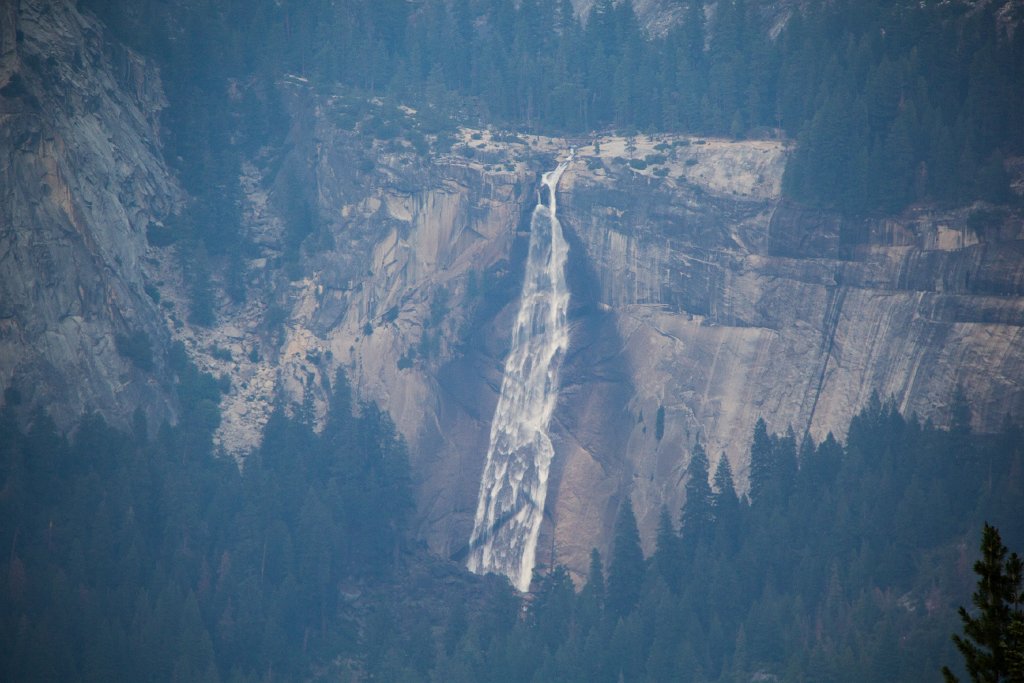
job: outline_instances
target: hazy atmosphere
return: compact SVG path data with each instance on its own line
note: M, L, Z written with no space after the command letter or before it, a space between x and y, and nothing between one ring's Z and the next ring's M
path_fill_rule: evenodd
M0 0L0 681L696 681L1024 681L1024 407L1024 0Z

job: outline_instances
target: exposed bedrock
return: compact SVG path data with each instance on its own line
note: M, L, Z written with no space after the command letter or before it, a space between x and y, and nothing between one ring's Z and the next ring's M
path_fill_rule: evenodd
M906 410L945 425L956 386L961 385L975 408L974 429L996 430L1006 413L1020 415L1024 405L1021 376L1024 371L1021 220L1013 214L982 205L955 211L921 210L886 220L853 222L779 201L779 187L788 149L778 142L605 137L598 152L585 144L559 187L560 214L571 243L572 337L552 430L556 451L547 515L537 555L541 565L555 558L582 573L591 546L606 550L611 520L623 495L631 495L648 543L661 505L675 512L683 505L684 470L696 438L705 443L712 458L730 457L742 487L747 475L746 453L754 422L763 415L772 430L838 436L874 391ZM319 298L312 318L325 322L328 305L334 321L317 328L367 396L384 402L409 441L418 480L421 534L437 552L457 557L465 553L523 266L524 216L535 204L539 170L567 148L563 141L535 137L527 147L492 141L486 133L475 143L467 131L463 143L480 148L475 161L458 154L433 160L433 187L402 194L386 188L350 211L335 236L373 235L371 266L346 293ZM666 158L638 170L615 157L643 158L657 151ZM656 426L659 408L666 416L660 440Z
M0 386L7 391L4 400L19 402L27 413L34 406L44 406L61 427L70 427L84 410L97 410L111 420L125 425L134 408L142 408L152 423L174 415L168 388L153 380L163 363L158 350L168 334L152 300L145 292L147 263L146 229L173 211L184 197L164 165L157 146L158 130L156 115L165 104L157 72L140 57L105 40L103 25L77 12L69 3L23 0L0 8L0 347ZM117 335L148 340L152 361L140 354L134 363L115 348Z

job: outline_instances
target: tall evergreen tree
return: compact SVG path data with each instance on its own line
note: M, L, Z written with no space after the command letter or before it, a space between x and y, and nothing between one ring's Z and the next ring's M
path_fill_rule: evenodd
M581 629L585 632L600 623L604 608L606 595L606 586L601 556L597 549L593 548L591 552L587 583L580 592L578 603L579 607L578 618Z
M630 498L627 496L621 506L614 526L613 547L609 570L606 605L608 613L613 619L625 617L630 613L638 601L645 569L645 563L635 516Z
M774 446L775 472L778 492L785 498L792 492L798 471L798 461L796 437L791 425L789 426L785 435L775 440Z
M654 564L665 583L674 590L678 585L681 574L681 566L682 562L680 540L675 530L667 507L662 506L659 518L659 522L656 534L656 543L654 557Z
M754 430L753 439L750 451L750 494L751 502L755 504L759 501L774 475L773 448L772 440L767 431L767 427L763 418L758 418Z
M726 455L722 453L715 470L714 481L715 490L712 497L712 504L715 523L715 535L718 542L724 543L727 548L732 548L738 538L740 518L740 502L735 489L731 466Z
M691 547L706 538L711 529L713 521L713 498L709 480L709 464L705 450L699 442L694 447L687 469L686 499L681 516L681 535L685 544Z
M958 609L963 624L964 636L954 634L952 639L963 656L970 679L977 683L995 683L1020 679L1011 678L1009 666L1018 663L1024 644L1020 639L1019 623L1024 615L1024 596L1022 592L1022 572L1024 564L1016 552L1009 555L997 529L985 522L980 547L983 556L973 566L979 580L972 601L977 610L977 616L971 616L963 606ZM947 667L943 667L943 676L948 683L960 680Z
M713 498L716 519L721 516L720 512L734 508L738 505L738 498L735 488L731 465L726 455L722 453L715 470L714 481L715 492Z
M540 578L534 601L531 606L532 626L541 644L552 651L556 650L568 635L572 618L572 608L575 597L574 585L565 566L557 565L551 572Z
M603 606L606 595L606 584L601 556L597 549L593 548L591 552L588 574L588 581L585 589L594 595L598 604Z

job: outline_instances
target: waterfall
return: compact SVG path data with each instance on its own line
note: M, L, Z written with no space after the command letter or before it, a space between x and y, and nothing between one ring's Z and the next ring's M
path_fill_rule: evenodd
M538 538L543 519L549 471L554 451L547 429L556 403L559 386L559 368L569 342L566 313L570 295L565 274L568 249L557 215L557 183L572 159L572 155L543 177L537 205L532 214L528 256L519 307L493 422L470 544L468 568L475 573L497 572L506 575L519 591L527 592L532 578Z

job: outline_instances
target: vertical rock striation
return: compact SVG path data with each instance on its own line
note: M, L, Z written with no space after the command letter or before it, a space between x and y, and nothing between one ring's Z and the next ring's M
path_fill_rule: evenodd
M677 511L682 504L683 473L693 442L699 438L713 457L729 457L741 481L746 478L749 439L755 419L763 416L771 429L822 439L830 431L841 437L850 419L876 392L903 410L948 425L952 397L960 384L974 407L973 426L978 431L996 431L1005 415L1024 415L1024 287L1024 220L1011 211L979 205L954 211L920 209L884 220L850 220L781 202L777 192L786 150L772 143L709 143L674 149L686 171L659 182L639 173L574 174L564 193L564 223L579 236L599 281L601 303L614 311L635 392L628 403L635 420L623 458L641 526L651 533L662 503ZM572 522L557 514L559 538L587 536ZM653 417L664 408L664 437L656 438ZM560 497L574 484L563 478ZM586 483L570 495L580 497Z
M147 252L146 227L174 210L182 195L164 166L157 148L156 114L164 104L157 74L140 57L105 40L103 27L65 1L23 0L0 7L0 328L0 384L25 405L44 405L61 426L70 425L85 408L95 409L119 423L138 405L155 418L171 417L172 407L165 391L149 380L153 375L117 353L115 335L142 334L157 348L166 334L153 302L144 292Z

